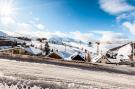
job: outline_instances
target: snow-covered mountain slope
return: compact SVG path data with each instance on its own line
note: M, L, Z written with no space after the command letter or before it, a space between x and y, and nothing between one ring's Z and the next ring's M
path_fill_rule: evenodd
M7 34L1 31L0 32L0 36L3 37L7 36Z
M52 43L60 44L64 43L62 44L67 43L71 43L71 42L80 44L84 44L85 43L80 40L77 40L72 38L66 37L52 36L49 38L48 37L48 41Z

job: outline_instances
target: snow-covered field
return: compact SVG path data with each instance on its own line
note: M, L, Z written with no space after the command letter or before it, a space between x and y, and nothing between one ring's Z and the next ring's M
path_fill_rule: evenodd
M13 60L0 59L0 80L2 80L3 77L11 80L23 80L29 82L33 81L36 82L47 82L52 83L59 86L64 86L69 89L101 89L101 87L104 89L135 89L135 76L131 75L122 74L105 72L106 71L100 71L86 70L75 68L61 66L48 64L33 63L25 62L21 62ZM2 82L0 81L0 87L2 87L4 86ZM15 88L8 88L11 89L17 89ZM37 88L30 88L33 89L39 89ZM39 87L38 85L34 87ZM7 88L2 88L5 89L9 89ZM7 87L6 85L5 87ZM63 89L62 87L61 89Z

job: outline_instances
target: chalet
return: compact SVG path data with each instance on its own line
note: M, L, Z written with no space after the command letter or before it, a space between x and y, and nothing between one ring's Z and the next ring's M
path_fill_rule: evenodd
M48 55L46 56L54 59L63 59L63 57L57 52L52 52Z
M135 61L135 42L129 42L129 43L121 45L122 46L118 46L108 50L106 54L106 55L108 58L117 59L121 61L122 60L124 60Z
M70 56L71 61L72 60L79 61L85 61L84 57L80 54L76 53Z

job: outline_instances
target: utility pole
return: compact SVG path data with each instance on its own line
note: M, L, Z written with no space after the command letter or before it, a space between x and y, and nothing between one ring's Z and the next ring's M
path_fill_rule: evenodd
M66 51L66 43L64 43L65 47L65 53Z
M135 53L134 49L134 45L135 46L133 41L133 48L132 46L133 53L132 58L133 56L133 61L135 61L134 56L134 51Z
M97 55L99 55L99 48L100 42L96 42L97 46Z

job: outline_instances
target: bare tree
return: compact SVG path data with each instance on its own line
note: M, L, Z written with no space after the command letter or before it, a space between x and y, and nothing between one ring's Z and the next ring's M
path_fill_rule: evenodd
M86 62L91 62L91 56L90 52L88 52L85 54L85 58Z

